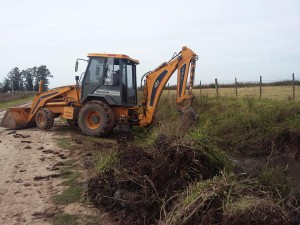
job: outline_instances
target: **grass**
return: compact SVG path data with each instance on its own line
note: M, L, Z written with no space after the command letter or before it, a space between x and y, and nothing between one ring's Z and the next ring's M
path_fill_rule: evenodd
M276 223L285 221L289 218L285 213L283 207L276 203L276 199L272 198L272 192L261 185L256 179L250 178L241 179L231 173L226 173L222 172L219 176L215 176L214 178L193 184L190 185L179 197L171 210L166 214L164 219L160 221L160 225L185 224L206 224L210 218L212 224L226 224L233 219L231 224L272 224L273 218Z
M11 106L15 106L16 105L21 104L27 101L31 101L33 98L35 94L35 92L15 92L13 96L8 94L9 93L0 93L0 109L6 108Z
M202 127L211 138L220 148L233 151L238 151L248 155L267 155L273 150L281 151L283 142L286 140L281 140L288 131L292 128L300 125L300 105L294 101L279 101L263 99L254 99L250 98L236 99L219 97L209 98L204 97L199 99L199 102L195 102L195 107L200 109L200 122L199 127ZM276 149L271 149L274 145Z
M264 166L259 174L259 180L262 185L270 187L274 194L278 194L278 197L281 198L286 196L290 193L291 189L292 188L288 186L286 174L287 173L286 169L278 167L274 167Z
M282 151L283 146L288 141L284 138L290 129L300 127L300 105L298 101L288 100L287 101L279 100L247 98L212 97L202 96L195 99L193 103L193 107L199 115L199 124L194 128L192 132L185 132L181 129L179 115L175 108L175 94L164 94L159 104L155 123L150 132L145 134L148 143L152 143L160 132L170 136L180 136L193 138L196 134L198 141L204 144L213 143L220 149L232 152L241 152L247 155L251 155L255 156L262 155L267 155L273 151Z
M248 177L241 177L229 171L236 171L226 155L245 155L249 157L280 155L292 144L289 135L291 129L300 127L300 106L299 101L292 100L288 95L288 87L262 87L266 90L270 91L268 97L265 93L261 99L256 95L252 94L256 87L240 89L245 93L237 98L225 92L230 89L220 90L220 96L216 96L212 93L208 94L197 95L193 103L193 107L199 115L199 124L187 131L182 129L179 114L175 108L175 95L172 91L163 93L158 108L154 124L142 131L137 127L136 134L140 139L138 143L145 146L153 145L161 133L169 137L175 136L187 141L196 149L205 154L212 168L218 169L226 167L225 172L209 180L199 182L195 184L191 184L174 205L172 210L168 211L162 207L163 216L160 224L187 224L191 221L201 224L201 222L195 222L198 214L205 218L205 214L211 205L213 210L217 210L218 214L211 217L217 217L222 214L223 219L235 219L241 223L246 220L254 222L259 221L266 224L272 224L274 219L280 222L282 218L287 219L285 210L287 198L291 193L291 188L287 182L285 168L267 166L263 165L254 169Z
M0 110L3 109L7 109L5 108L11 107L22 104L24 103L32 100L34 95L31 94L30 96L23 97L19 99L8 100L4 102L0 102Z
M117 154L115 148L114 150L103 153L99 156L98 155L98 159L96 163L95 169L97 172L101 172L108 169L114 164L117 162Z
M66 174L62 176L62 178L67 180L62 181L64 182L61 184L69 187L61 193L53 196L53 201L57 204L65 205L76 202L80 201L81 197L82 197L83 189L82 184L80 184L78 180L82 177L82 174L73 166L72 165L68 166L67 165L71 163L67 163L61 170L61 174Z
M82 180L85 176L89 176L94 173L94 169L100 171L109 167L114 160L115 150L114 141L110 139L105 139L106 145L112 144L112 149L101 149L104 139L82 135L78 128L65 125L65 121L61 121L62 126L56 127L56 136L54 139L59 147L65 149L69 150L69 160L64 161L64 166L60 168L62 174L64 174L61 178L65 180L61 183L67 188L62 192L51 197L54 203L63 206L76 202L83 206L87 204L90 205L90 204L84 195L87 184ZM83 224L87 225L100 224L104 224L98 216L87 216L83 213L75 215L71 215L63 213L57 215L54 220L54 224L60 225L69 224ZM84 165L94 165L87 170Z
M62 184L63 185L68 186L68 188L61 193L53 196L53 201L57 204L65 205L76 202L80 201L82 196L83 190L82 184L80 184L79 180L82 176L81 172L74 165L76 161L75 159L69 159L71 160L64 161L64 167L61 168L61 173L64 174L61 178L65 179ZM56 143L60 148L67 149L71 151L74 145L72 141L72 138L68 136L65 136L61 137L57 137L53 139L57 142ZM63 130L59 129L57 130L57 134L62 135L60 134L65 134L64 129L63 127Z
M265 167L256 170L257 174L245 175L240 175L233 173L233 166L226 154L241 154L253 156L269 155L275 153L280 155L288 143L287 135L290 129L300 127L300 105L298 101L288 100L288 97L283 97L274 101L273 96L260 99L255 96L246 95L236 98L229 95L219 96L200 95L194 101L193 106L200 116L199 124L189 130L184 129L175 106L175 94L164 92L160 101L154 124L147 129L134 127L134 135L138 137L132 144L148 147L155 144L160 134L181 139L190 145L197 151L201 151L206 157L212 170L218 171L222 168L226 168L212 179L190 184L183 193L179 193L175 196L177 200L172 209L162 206L162 219L159 224L185 224L192 220L200 223L198 219L207 215L218 220L221 214L228 222L231 218L240 219L246 218L250 222L264 218L271 221L273 217L279 221L287 216L284 211L285 201L290 191L284 177L284 169ZM80 137L83 143L82 147L92 153L92 159L95 164L94 170L99 173L113 166L117 161L116 149L114 145L111 149L102 149L101 144L104 140L112 143L112 139L106 139L83 136L77 131L71 130L72 137L60 137L56 139L59 146L70 150L74 139ZM68 204L72 202L80 201L82 194L82 187L78 180L82 175L77 172L78 168L72 168L71 173L67 175L63 184L70 187L62 193L53 198L59 204ZM277 89L278 94L286 95L282 89ZM60 130L61 135L67 130ZM251 88L246 89L251 93ZM259 222L264 223L263 219Z
M67 214L65 213L61 213L63 214L59 214L54 217L53 222L54 225L79 225L78 220L77 222L77 217L74 215Z
M291 99L293 95L293 91L292 86L263 86L262 89L262 98L277 100L286 100ZM259 98L260 96L260 90L259 86L253 87L241 87L237 89L238 94L238 98L246 98L244 97L253 98ZM236 97L236 95L235 88L229 88L225 87L227 88L219 88L219 96L226 97L231 97L229 98ZM201 89L201 95L212 97L216 97L216 89L214 88L204 88L206 89ZM300 86L295 86L295 99L299 100L300 98ZM200 89L194 89L194 94L198 96L200 95Z
M136 129L136 135L139 137L138 144L146 146L153 145L161 133L169 137L175 136L187 140L194 145L196 149L204 153L209 161L211 168L217 171L221 168L225 167L228 172L234 167L226 155L244 155L249 157L264 156L268 156L274 154L280 154L292 144L289 138L289 133L291 129L300 127L300 105L298 101L288 100L257 99L250 97L240 98L199 96L195 99L193 105L200 117L199 124L195 127L188 131L183 131L181 127L179 115L175 108L175 95L170 93L165 92L162 96L159 104L155 123L149 128L144 130ZM264 167L258 172L258 178L263 185L270 187L276 195L286 196L290 190L284 176L284 169L276 168Z
M71 203L78 202L81 198L82 191L82 187L78 185L73 185L75 186L71 186L67 189L61 194L55 195L53 198L54 203L63 205L67 205Z
M58 137L60 138L55 138L55 140L57 144L60 148L67 149L69 149L70 145L72 141L71 137Z

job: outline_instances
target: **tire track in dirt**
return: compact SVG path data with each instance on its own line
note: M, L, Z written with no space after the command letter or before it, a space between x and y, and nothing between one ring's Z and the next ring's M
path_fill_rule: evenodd
M15 224L49 224L49 218L56 214L58 209L51 201L51 196L63 190L63 187L59 185L63 180L52 178L38 180L33 178L40 176L43 177L51 175L59 172L48 171L54 164L63 160L56 154L48 154L46 150L52 150L49 152L57 152L62 153L63 151L54 144L52 132L41 131L37 129L30 129L14 131L8 130L0 127L0 216L0 224L12 225ZM2 113L1 111L0 118Z

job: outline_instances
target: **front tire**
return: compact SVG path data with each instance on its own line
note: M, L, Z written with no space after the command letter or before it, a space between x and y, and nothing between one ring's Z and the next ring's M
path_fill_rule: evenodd
M54 121L54 117L53 112L46 108L40 108L37 112L35 116L36 125L41 129L44 130L51 129L53 127Z
M83 133L89 136L105 136L111 132L114 126L114 115L112 109L105 103L101 101L95 101L95 100L87 103L81 108L78 119L80 129L81 129Z

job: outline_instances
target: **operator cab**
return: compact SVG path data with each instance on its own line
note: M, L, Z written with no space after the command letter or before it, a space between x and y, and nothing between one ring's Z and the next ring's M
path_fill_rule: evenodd
M140 62L131 58L126 55L116 54L100 54L92 53L87 55L89 58L88 63L82 82L82 92L81 101L85 102L92 99L101 99L105 101L110 105L123 106L135 106L137 103L136 71L136 65Z

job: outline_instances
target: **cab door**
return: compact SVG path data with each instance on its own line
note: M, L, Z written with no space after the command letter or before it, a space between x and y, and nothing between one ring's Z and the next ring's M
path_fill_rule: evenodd
M82 82L82 101L90 94L94 93L97 89L99 86L103 84L104 66L105 62L105 58L91 58L90 60L86 71Z
M136 80L135 69L135 65L133 64L128 64L126 65L127 77L127 104L132 105L136 105L137 103L137 98L136 93L137 95L136 88Z

